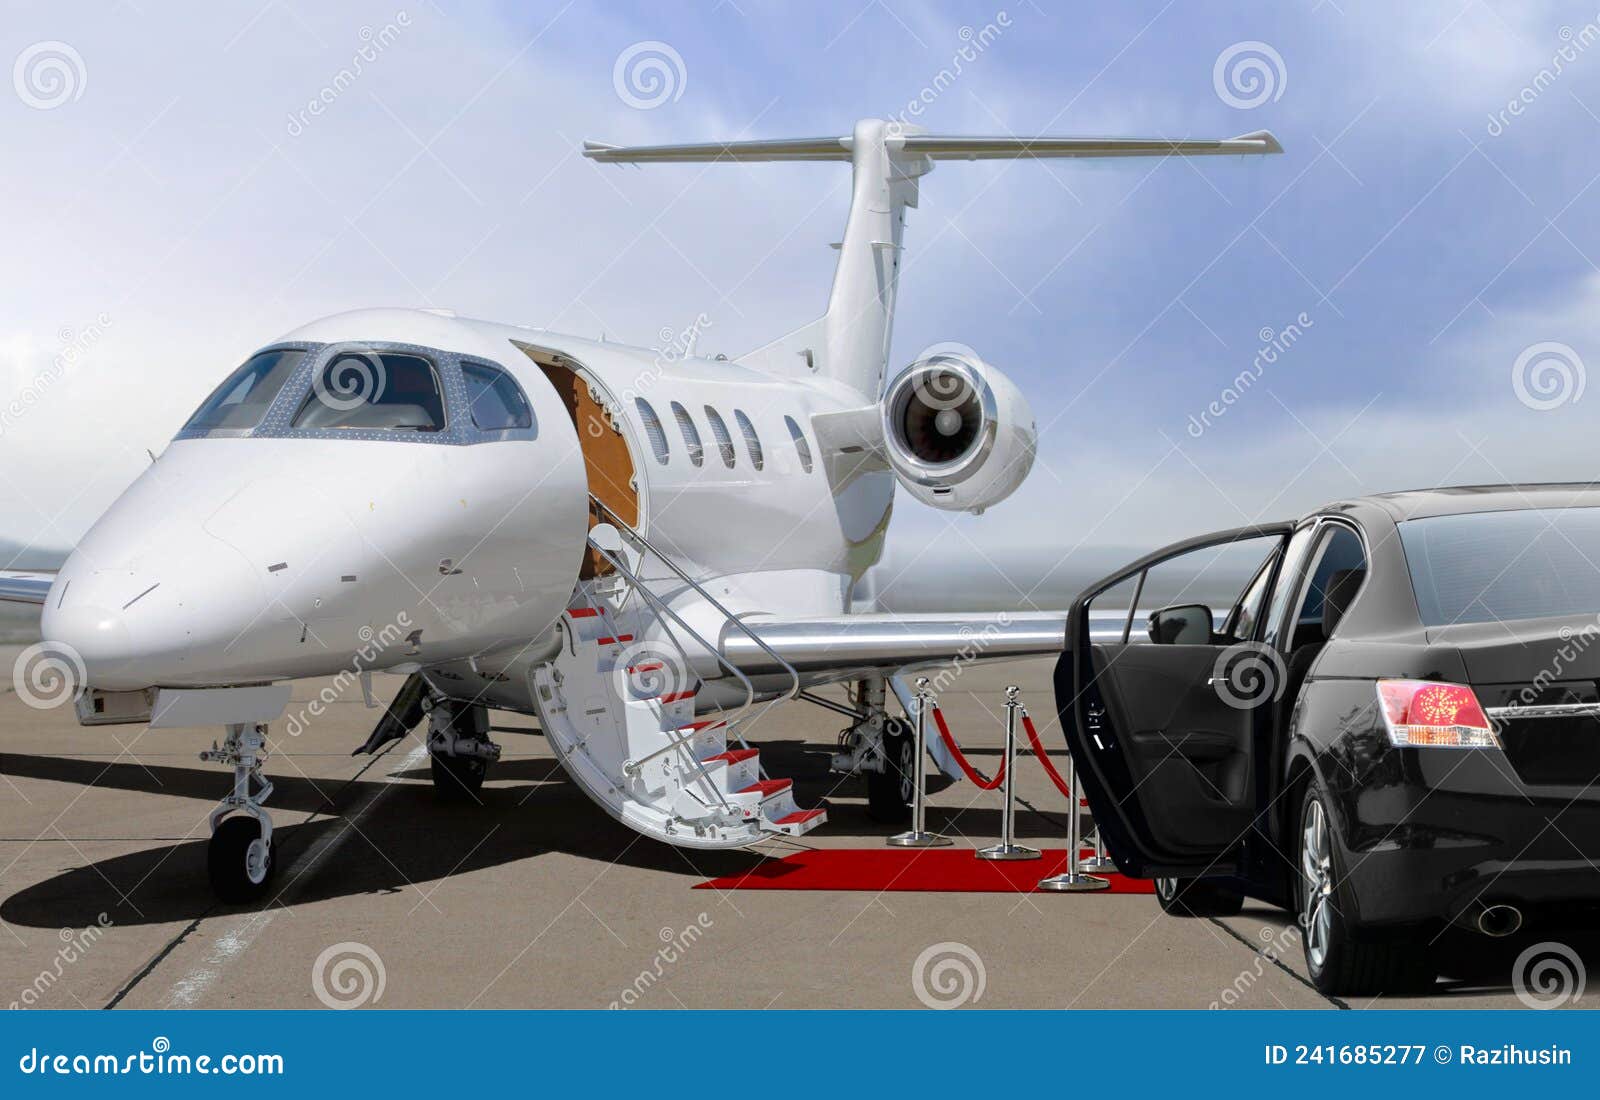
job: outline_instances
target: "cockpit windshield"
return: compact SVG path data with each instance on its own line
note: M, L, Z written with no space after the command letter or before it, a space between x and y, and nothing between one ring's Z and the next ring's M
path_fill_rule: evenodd
M444 400L439 378L432 364L421 356L392 352L352 351L337 354L315 374L311 391L295 416L292 428L306 430L373 430L439 432L446 427Z
M224 381L206 400L186 423L184 431L234 430L249 431L259 426L273 401L307 354L304 350L280 349L259 352L250 358Z

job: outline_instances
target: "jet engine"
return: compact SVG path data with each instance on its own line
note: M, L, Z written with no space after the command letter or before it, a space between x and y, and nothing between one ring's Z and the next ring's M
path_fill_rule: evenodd
M979 512L1007 498L1020 485L1032 467L1038 434L1031 409L1017 387L1001 372L969 350L928 353L892 380L882 404L884 441L889 462L901 484L918 500L941 510Z

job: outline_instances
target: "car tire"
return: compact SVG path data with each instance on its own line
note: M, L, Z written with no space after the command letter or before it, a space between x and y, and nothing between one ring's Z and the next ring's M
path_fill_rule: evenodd
M1306 788L1301 808L1295 846L1297 874L1296 906L1308 975L1318 990L1328 996L1367 996L1424 991L1434 983L1436 977L1427 943L1400 930L1378 938L1349 916L1355 912L1353 892L1340 867L1328 799L1315 781Z
M1204 879L1159 877L1154 880L1156 897L1162 911L1169 915L1181 917L1215 917L1236 915L1242 910L1244 898L1241 894Z
M868 815L874 822L899 826L910 821L915 774L915 738L909 723L899 718L886 719L882 735L882 742L885 765L883 771L867 771Z

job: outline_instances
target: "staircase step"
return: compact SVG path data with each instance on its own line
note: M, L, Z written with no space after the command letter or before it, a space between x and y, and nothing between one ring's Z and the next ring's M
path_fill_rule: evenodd
M759 793L763 801L787 792L793 788L793 780L785 778L760 780L748 787L741 789L736 793L743 794Z
M825 817L827 811L821 808L806 810L797 810L771 823L780 826L797 825L809 822L820 816Z
M764 832L776 832L791 836L797 837L809 832L827 822L827 812L825 807L807 810L795 810L781 817L763 822L761 826Z
M759 755L759 749L736 749L722 752L705 758L703 762L708 763L715 761L721 761L731 765L750 759Z

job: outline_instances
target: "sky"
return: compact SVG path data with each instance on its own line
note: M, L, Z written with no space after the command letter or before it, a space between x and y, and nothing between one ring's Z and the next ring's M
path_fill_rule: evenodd
M966 343L1009 374L1029 398L1041 432L1039 462L1016 496L980 517L948 516L901 498L891 535L890 559L1143 551L1190 534L1300 514L1338 497L1425 485L1589 478L1596 446L1584 364L1600 362L1600 4L1287 0L1257 3L981 4L719 2L495 4L424 0L323 4L14 3L2 2L0 56L12 62L12 88L0 87L6 249L0 271L0 540L34 549L70 546L225 374L251 351L312 318L369 305L428 306L647 346L707 315L699 350L738 355L821 313L850 185L842 164L600 167L577 155L583 138L628 143L846 134L857 117L907 115L933 132L1217 137L1271 128L1284 156L1090 165L1064 162L940 163L909 216L892 366L943 340Z

